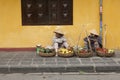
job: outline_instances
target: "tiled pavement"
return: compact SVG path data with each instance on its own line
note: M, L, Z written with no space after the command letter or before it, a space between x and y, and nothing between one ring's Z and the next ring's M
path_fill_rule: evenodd
M95 56L88 58L82 58L74 57L68 58L54 57L50 57L52 58L48 57L47 58L45 57L41 57L35 54L37 53L34 52L27 51L21 52L23 51L15 52L7 52L1 51L0 54L0 73L27 73L31 72L29 73L36 72L34 73L39 72L81 72L79 71L88 72L120 72L120 51L116 50L116 55L114 57L108 58L99 57Z

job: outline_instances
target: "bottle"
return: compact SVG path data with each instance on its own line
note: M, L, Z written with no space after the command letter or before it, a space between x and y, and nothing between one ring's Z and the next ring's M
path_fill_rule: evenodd
M36 44L36 54L39 54L41 46L39 43L37 46Z

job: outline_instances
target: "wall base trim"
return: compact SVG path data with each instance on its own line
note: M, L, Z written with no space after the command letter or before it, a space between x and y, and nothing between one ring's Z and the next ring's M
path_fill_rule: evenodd
M0 48L0 51L36 51L36 48L34 47L29 47L25 48Z

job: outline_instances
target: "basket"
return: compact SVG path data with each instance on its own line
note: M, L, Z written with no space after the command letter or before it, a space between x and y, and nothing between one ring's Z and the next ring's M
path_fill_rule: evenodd
M111 53L108 53L104 56L107 57L113 57L115 54L115 52Z
M104 52L100 51L96 51L97 55L101 57L113 57L115 54L115 52L111 53Z
M38 54L42 57L53 57L57 54L55 52L49 53L45 53L41 52Z
M96 50L97 55L101 57L111 57L115 55L115 52L108 53L108 49L105 50L107 51L102 51ZM101 50L102 50L102 49L101 48Z
M74 52L72 47L67 48L69 49L61 48L59 49L57 53L59 57L73 57L74 56Z
M89 51L88 51L84 53L82 52L78 52L74 53L76 54L76 56L83 58L92 57L93 55L93 53Z
M65 57L65 58L69 57L73 57L74 55L74 53L70 53L64 54L59 52L57 53L59 57Z

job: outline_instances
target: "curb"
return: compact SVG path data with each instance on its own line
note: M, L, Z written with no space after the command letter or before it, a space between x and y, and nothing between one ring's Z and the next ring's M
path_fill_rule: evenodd
M83 65L85 66L81 65L83 66L60 66L62 67L54 66L43 66L39 67L35 66L13 66L9 67L5 66L1 67L0 65L0 73L42 73L46 72L51 73L57 73L55 72L60 73L65 73L68 72L66 73L73 72L82 72L89 73L104 72L118 72L119 74L120 70L120 65L112 65L108 66L107 64L107 66L103 65L96 65L95 67L91 65L92 66L88 65L90 66Z

